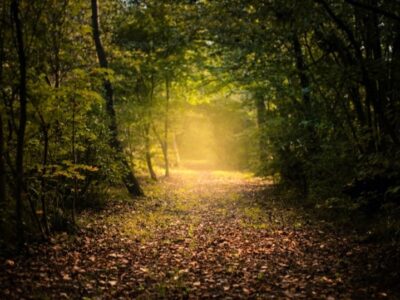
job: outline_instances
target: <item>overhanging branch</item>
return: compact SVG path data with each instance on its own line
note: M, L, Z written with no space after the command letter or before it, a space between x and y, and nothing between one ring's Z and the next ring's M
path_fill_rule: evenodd
M380 8L380 7L375 6L363 3L358 2L353 0L345 0L347 3L353 6L361 8L384 16L395 20L400 21L400 16Z

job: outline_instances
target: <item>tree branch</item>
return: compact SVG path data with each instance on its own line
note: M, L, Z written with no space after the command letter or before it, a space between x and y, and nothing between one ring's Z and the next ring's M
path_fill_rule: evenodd
M353 0L345 0L347 3L353 6L361 8L365 10L371 11L373 12L389 18L393 19L397 21L400 21L400 16L397 15L388 11L384 10L379 7L371 5L365 3L361 3Z

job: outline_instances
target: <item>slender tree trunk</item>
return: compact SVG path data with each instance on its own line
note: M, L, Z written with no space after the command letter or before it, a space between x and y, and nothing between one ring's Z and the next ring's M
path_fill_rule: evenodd
M27 118L27 61L23 36L22 23L20 17L19 4L19 0L13 0L11 3L11 11L12 17L15 27L17 52L18 56L19 66L19 124L17 132L16 166L15 168L17 177L14 191L16 203L16 225L17 243L19 248L23 247L24 239L23 218L22 214L23 204L23 195L27 193L24 179L24 158L25 138L25 134ZM37 223L43 238L44 235L43 229L39 219L38 219L33 201L28 196L27 199L30 205L32 212L32 220Z
M4 206L5 208L6 200L6 194L7 196L6 189L5 177L6 169L5 171L4 152L4 140L3 125L2 116L0 112L0 211ZM0 229L1 227L1 220L0 222Z
M45 190L46 182L45 175L46 177L46 172L48 156L49 143L48 126L45 122L43 117L41 117L42 121L42 129L44 137L43 144L43 149L42 168L41 181L40 196L40 200L42 208L42 223L44 227L47 237L50 235L50 231L48 223L47 210L46 195Z
M151 153L148 151L146 151L146 162L150 176L152 180L157 181L157 176L153 168L151 157Z
M3 123L2 114L0 111L0 211L6 204L6 198L7 194L6 189L5 161L4 156L4 140ZM3 82L3 71L4 51L4 37L3 32L4 26L4 16L6 8L5 9L5 4L2 9L3 15L1 21L0 21L3 28L0 32L0 87ZM2 223L0 220L0 230Z
M152 125L152 129L160 145L163 155L165 165L167 165L168 160L167 153L167 149L165 143L165 142L158 132L154 124Z
M164 134L164 143L163 151L165 163L165 176L169 178L169 166L168 147L168 143L169 123L169 115L170 95L170 81L167 75L166 80L166 96L165 113Z
M75 99L73 99L72 104L72 131L71 144L72 157L74 165L78 164L77 163L77 157L75 144L76 136L76 124L75 120L76 110L76 103ZM75 175L74 178L74 189L72 203L71 215L72 217L72 222L75 227L76 224L76 213L75 209L77 200L77 186L78 188L77 179Z
M146 124L144 129L145 139L145 147L146 155L145 153L146 158L146 162L151 179L157 181L157 176L154 170L151 157L150 140L149 136L150 132L150 125Z
M157 176L154 170L152 162L151 150L150 137L150 130L152 118L152 108L154 93L155 82L154 81L154 75L152 72L151 77L151 85L150 92L148 96L149 104L147 115L147 117L144 128L145 139L146 161L148 169L150 176L153 180L157 181Z
M337 16L326 1L322 0L316 0L316 2L320 3L334 22L346 35L352 46L356 56L357 61L361 69L361 74L362 82L366 92L366 104L367 114L371 112L372 113L370 106L373 106L373 117L369 118L372 122L372 132L375 134L374 139L377 144L379 148L379 132L386 134L391 138L394 143L398 145L400 141L398 134L395 129L389 121L384 111L384 107L382 105L382 99L380 99L379 90L376 82L372 79L362 52L360 42L358 42L351 28L342 20ZM368 52L374 50L374 45L371 45L367 34L367 39L364 44L368 57ZM375 47L375 50L381 51ZM353 0L352 4L356 3Z
M307 74L306 65L301 45L297 34L293 34L292 39L292 45L294 53L296 67L300 83L302 98L303 112L305 120L308 121L312 119L311 94L310 78ZM314 155L319 149L319 143L315 129L313 125L307 123L307 129L306 127L308 137L305 152L310 156ZM300 166L302 170L302 176L301 181L302 191L305 196L309 195L308 194L308 179L306 173L304 169L304 166L301 162Z
M179 167L181 162L180 154L178 145L177 143L176 134L174 131L173 136L173 145L175 156L176 162L176 166Z
M362 105L361 96L357 86L353 86L349 88L349 93L351 96L350 98L354 106L356 112L357 118L363 128L367 123L365 113Z
M390 81L389 85L390 93L391 113L395 116L394 121L394 125L398 133L400 132L400 111L399 107L395 105L400 99L400 84L399 86L400 78L400 22L396 24L397 33L394 39L393 44L393 49L390 70Z
M395 128L395 124L391 122L388 113L388 108L394 108L388 100L388 92L389 82L387 79L387 64L382 62L386 61L385 60L382 53L382 48L381 35L379 25L380 23L377 12L371 12L368 17L369 23L368 21L367 29L369 33L369 41L371 45L374 60L376 64L380 64L380 74L376 80L377 91L378 97L377 101L377 105L380 111L378 118L379 122L383 128L385 132L390 136L395 144L399 145L400 143L398 133ZM378 0L374 0L370 2L372 2L374 7L378 7Z
M19 14L19 0L13 0L11 4L11 11L16 33L16 42L19 65L19 126L17 132L17 134L16 168L15 166L16 174L15 196L16 206L16 226L17 242L19 247L22 247L24 240L24 233L22 215L22 202L23 198L22 194L24 187L24 153L25 133L27 117L26 107L27 105L27 66L23 36L22 22L21 22Z
M302 100L303 102L305 115L309 115L311 106L311 98L310 81L306 73L306 66L303 55L300 42L298 36L295 34L293 34L292 43L293 48L295 57L296 66L298 74L300 81L300 85L302 89Z
M118 138L118 132L116 116L114 105L113 87L110 81L106 79L103 84L104 84L106 103L106 109L110 119L109 124L109 128L111 136L110 139L110 146L116 150L117 154L121 156L122 162L124 169L123 181L129 192L133 196L140 196L144 194L127 160L124 156L122 144ZM98 9L97 0L91 0L92 18L92 23L93 37L99 62L101 68L108 68L108 63L105 51L101 42L98 18Z
M267 160L267 152L266 150L267 146L267 142L265 138L265 130L267 118L266 115L266 108L263 96L259 95L255 95L256 108L257 116L257 122L259 133L259 158L262 166Z

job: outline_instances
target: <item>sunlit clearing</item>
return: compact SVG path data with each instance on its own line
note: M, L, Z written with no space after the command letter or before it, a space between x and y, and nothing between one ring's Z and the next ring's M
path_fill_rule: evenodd
M216 167L217 163L217 156L215 152L216 143L214 137L213 126L209 118L200 113L192 111L186 113L183 123L183 128L186 130L178 137L178 142L180 146L181 156L185 163L185 167L196 169L212 169Z
M249 140L249 136L237 134L248 128L254 128L254 125L250 118L244 118L228 107L222 107L219 103L213 104L205 104L190 108L185 111L182 123L182 133L177 136L177 142L184 167L200 170L214 170L218 169L241 170L249 169L249 162L251 159L252 151L248 151L252 146Z

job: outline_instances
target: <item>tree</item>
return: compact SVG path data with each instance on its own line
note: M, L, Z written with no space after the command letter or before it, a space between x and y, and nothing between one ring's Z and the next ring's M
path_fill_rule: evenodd
M118 132L116 116L114 106L114 95L113 88L111 82L107 79L105 79L103 84L104 84L106 103L107 112L110 119L109 129L111 136L110 141L110 145L121 155L123 155L123 149L121 144L118 138ZM98 11L97 0L91 0L92 14L92 19L93 37L95 44L100 67L107 69L108 65L107 57L100 39L100 33L98 19ZM125 169L124 171L125 175L124 174L123 180L128 190L132 196L142 196L143 192L141 188L126 159L127 158L121 157L122 163Z
M16 227L17 238L19 246L22 246L24 239L24 233L22 215L23 198L22 194L25 189L24 174L24 157L25 135L27 116L26 108L27 104L27 65L23 35L23 24L20 18L19 0L13 0L11 4L11 9L13 21L15 27L17 54L18 52L19 70L19 124L17 132L17 144L15 168L16 172L16 184L15 188L16 210Z

